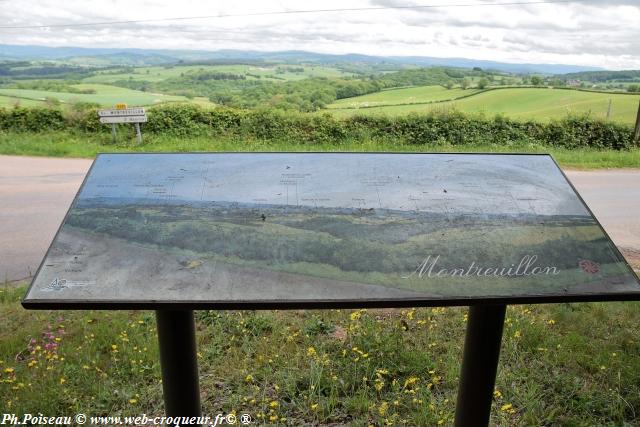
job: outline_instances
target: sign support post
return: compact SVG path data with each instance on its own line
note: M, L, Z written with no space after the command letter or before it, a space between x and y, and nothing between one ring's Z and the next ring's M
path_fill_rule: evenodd
M640 143L640 101L639 103L637 115L635 127L634 137L634 141L636 144Z
M113 143L116 143L117 141L117 136L116 123L112 124L112 137Z
M463 354L455 417L454 427L488 426L494 389L506 310L506 305L482 306L476 305L469 308L468 322Z
M136 131L136 135L137 141L138 143L142 143L142 139L140 125L139 123L134 123L134 124Z
M196 347L194 315L192 310L156 310L156 318L162 376L162 382L166 415L170 417L201 417L201 408Z

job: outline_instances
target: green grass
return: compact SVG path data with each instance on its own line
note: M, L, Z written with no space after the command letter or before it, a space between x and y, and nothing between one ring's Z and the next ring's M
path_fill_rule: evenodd
M143 134L143 144L136 144L132 127L121 127L118 143L112 144L110 134L106 133L92 135L68 132L28 133L12 133L0 132L0 154L92 158L99 152L136 152L243 151L344 151L383 152L387 151L410 152L458 152L551 153L562 166L585 169L604 168L640 168L640 148L628 151L584 149L567 149L528 144L513 144L508 146L492 145L475 145L453 146L445 144L410 144L369 140L355 141L339 144L323 143L309 144L286 141L251 140L238 138L178 137Z
M17 105L24 107L33 107L37 106L42 107L46 105L45 102L28 99L12 97L10 96L0 96L0 107L6 107L11 108Z
M455 101L410 105L409 98L403 96L414 92L418 93L417 88L380 92L378 101L393 104L408 104L394 106L352 109L332 110L335 114L343 115L362 114L377 114L400 115L412 112L423 113L435 110L452 109L472 113L483 113L491 116L498 114L517 119L546 121L564 117L570 114L590 114L593 118L605 119L610 99L612 103L610 120L634 125L640 99L640 94L611 94L573 90L542 88L512 88L498 89L482 92L472 96ZM391 97L389 102L385 97L388 92ZM404 91L398 97L394 92ZM349 100L340 100L347 105ZM429 89L424 89L425 94L429 93ZM407 102L394 102L403 100Z
M452 100L464 96L469 96L478 93L478 89L470 89L464 90L460 88L447 89L442 86L435 85L433 86L425 86L395 89L386 90L356 97L341 99L327 106L328 109L341 108L356 108L391 105L425 103L437 101Z
M259 424L274 425L451 425L454 414L461 353L466 323L464 307L396 310L196 311L196 321L203 413L215 415L219 412L249 413ZM640 346L637 336L640 314L639 303L585 303L530 306L512 306L508 308L495 395L492 404L492 426L560 425L569 426L606 425L635 425L640 405ZM149 311L25 311L18 303L26 288L0 287L0 319L4 327L0 331L0 407L11 413L118 415L161 415L163 410L154 315Z
M97 103L105 107L111 107L118 103L123 102L131 105L138 106L150 105L164 102L187 101L186 97L148 93L109 85L97 84L80 84L73 86L82 89L92 89L97 92L94 94L81 94L62 92L53 92L40 90L18 89L0 89L0 95L7 97L15 97L27 100L43 101L47 97L55 98L64 103L72 103L77 101Z

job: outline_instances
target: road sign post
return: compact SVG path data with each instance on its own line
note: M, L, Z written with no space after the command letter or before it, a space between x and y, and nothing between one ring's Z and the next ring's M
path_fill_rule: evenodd
M138 143L142 143L142 137L141 133L140 124L138 123L134 123L134 124L136 131L136 138Z
M136 138L139 144L142 142L142 138L140 124L147 122L147 118L145 109L141 107L127 108L125 104L118 104L115 109L105 110L99 110L98 114L100 118L100 122L104 124L112 124L112 134L114 143L116 142L117 138L116 124L121 123L129 123L134 125L136 132Z
M637 115L635 127L634 137L634 141L636 144L640 143L640 101L639 103Z

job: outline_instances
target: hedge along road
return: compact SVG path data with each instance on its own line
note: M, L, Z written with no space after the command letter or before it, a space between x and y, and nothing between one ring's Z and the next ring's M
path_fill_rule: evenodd
M0 156L0 283L28 280L38 267L91 163L89 159L68 159L36 157ZM623 251L628 260L637 268L640 263L640 179L640 169L621 169L616 170L582 171L566 171L569 177L614 241Z

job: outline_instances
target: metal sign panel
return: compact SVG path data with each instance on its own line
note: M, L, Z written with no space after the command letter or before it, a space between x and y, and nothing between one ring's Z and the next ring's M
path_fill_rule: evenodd
M103 117L126 116L137 116L146 114L145 109L141 107L135 108L115 109L103 110L99 110L98 113L99 117Z
M109 117L100 117L100 122L104 124L128 123L144 123L148 121L146 114L145 116L131 116Z
M51 246L22 304L30 308L258 308L456 305L564 301L640 299L639 280L550 156L544 155L474 154L298 153L201 153L197 154L105 154L98 156Z

